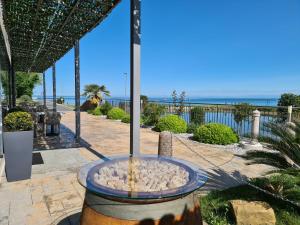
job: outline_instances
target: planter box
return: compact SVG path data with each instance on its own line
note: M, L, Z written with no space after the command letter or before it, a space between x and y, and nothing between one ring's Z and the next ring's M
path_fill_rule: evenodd
M28 179L31 177L32 160L33 142L33 131L22 131L18 132L3 132L4 151L5 161L5 166L7 181L14 181Z

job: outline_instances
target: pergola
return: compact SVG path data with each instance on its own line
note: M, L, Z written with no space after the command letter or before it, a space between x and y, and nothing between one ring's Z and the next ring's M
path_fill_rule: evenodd
M55 63L73 47L75 54L74 60L75 72L75 88L76 140L80 142L80 67L79 40L87 33L91 31L102 22L117 5L122 0L0 0L1 5L0 22L2 34L0 40L1 64L7 64L9 71L9 107L14 107L16 103L15 71L27 71L43 73L43 82L44 104L46 107L45 71L52 66L53 80L53 110L56 111L56 76ZM131 5L130 9L131 19L130 27L131 31L130 51L131 67L131 142L130 151L131 155L139 153L140 88L140 0L130 0Z

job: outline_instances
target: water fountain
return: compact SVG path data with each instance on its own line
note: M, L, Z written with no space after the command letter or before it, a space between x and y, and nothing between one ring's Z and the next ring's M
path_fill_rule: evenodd
M79 183L86 188L86 192L81 221L81 225L109 225L113 224L120 225L173 225L177 224L184 225L201 225L202 223L199 200L195 193L196 190L203 186L207 179L206 174L190 163L182 160L167 157L143 155L144 156L134 157L127 156L121 157L116 157L111 160L92 163L82 168L79 173L78 177Z

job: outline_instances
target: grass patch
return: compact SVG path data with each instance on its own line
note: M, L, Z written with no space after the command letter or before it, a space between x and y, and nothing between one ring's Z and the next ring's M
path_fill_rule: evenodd
M295 206L274 198L259 191L247 185L243 185L245 186L240 186L221 191L214 191L210 193L206 196L201 198L201 206L203 219L210 225L234 225L235 223L231 211L228 201L238 199L252 201L263 201L269 203L274 210L276 215L277 225L300 225L300 209Z

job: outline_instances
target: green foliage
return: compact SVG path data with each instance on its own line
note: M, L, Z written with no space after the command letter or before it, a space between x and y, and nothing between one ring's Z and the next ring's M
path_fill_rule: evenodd
M289 106L300 107L300 96L295 94L289 93L286 93L282 94L278 102L278 106L286 106L284 107L278 107L277 109L277 113L279 118L281 122L284 121L286 121L288 113L287 106Z
M197 124L200 125L205 123L205 111L203 107L197 106L195 107L193 107L190 112L191 123Z
M97 106L99 107L94 108L96 109L91 110L87 110L87 113L90 114L97 116L98 116L102 115L101 108L102 107Z
M144 103L142 104L147 104L148 102L148 97L145 95L140 95L140 100Z
M202 215L205 221L210 225L224 225L235 224L234 218L231 212L229 200L233 200L238 199L250 201L260 201L267 202L274 210L277 219L276 225L300 225L300 216L299 209L296 207L283 201L276 199L269 195L267 195L249 186L245 185L228 189L221 191L212 191L207 195L200 198L201 203Z
M130 123L130 116L131 115L127 114L124 116L123 117L121 120L121 122L126 123Z
M234 110L233 113L234 119L237 124L239 124L245 120L248 120L251 115L254 108L250 104L246 103L242 103L234 106Z
M110 96L110 92L108 91L104 85L92 84L88 84L90 85L85 85L84 89L84 93L82 95L87 97L94 103L98 103L102 101L103 99L103 95Z
M188 123L187 132L187 133L194 134L192 133L196 133L195 132L199 126L198 124L194 123L190 123L189 125Z
M32 117L29 113L25 112L17 111L19 112L13 112L8 114L4 119L4 126L6 131L11 131L9 132L18 131L27 131L32 130L33 126L33 121Z
M32 98L30 96L26 95L23 95L17 100L21 103L28 103L32 102Z
M274 194L296 202L300 202L300 170L290 170L288 171L278 171L277 174L273 175L269 177L260 178L256 178L252 179L251 183Z
M115 108L117 107L113 108L108 112L107 117L109 119L118 120L120 120L126 115L125 111L119 108Z
M160 117L165 113L166 109L167 108L163 105L154 103L150 103L146 105L144 109L143 116L144 124L150 126L155 126L157 123Z
M107 115L109 111L113 108L111 104L110 103L106 101L105 103L101 105L101 109L100 109L103 115Z
M173 105L175 109L175 113L180 116L184 111L185 104L184 104L186 97L186 93L185 91L181 92L180 96L178 97L176 90L175 89L172 93Z
M18 106L10 109L9 109L8 113L17 112L25 112L25 111L22 107Z
M213 144L224 145L235 143L239 141L238 137L234 131L229 127L225 125L221 124L213 123L209 123L211 124L202 125L198 128L194 134L194 139L200 142L205 143Z
M280 154L275 152L271 152L268 154L261 153L257 153L253 154L252 152L248 152L244 157L251 159L250 164L254 164L261 163L262 161L266 164L270 165L275 166L282 169L294 167L300 169L300 123L296 123L295 125L287 125L279 123L269 123L265 125L271 133L271 137L265 139L270 149L277 150ZM287 156L289 159L291 160L287 160ZM276 166L275 161L277 164Z
M19 98L24 95L26 95L30 97L31 98L33 94L33 89L38 85L41 83L41 74L37 73L36 73L16 72L16 97ZM2 84L4 91L5 95L8 96L8 79L6 74L5 73L1 73Z
M60 97L55 101L59 104L64 104L65 99L62 97Z
M155 130L160 131L170 131L174 133L185 133L187 130L187 125L185 121L183 119L176 115L168 115L159 119L158 123L156 125Z
M80 110L83 111L91 111L95 109L98 105L97 103L93 103L91 100L87 100L80 106Z

